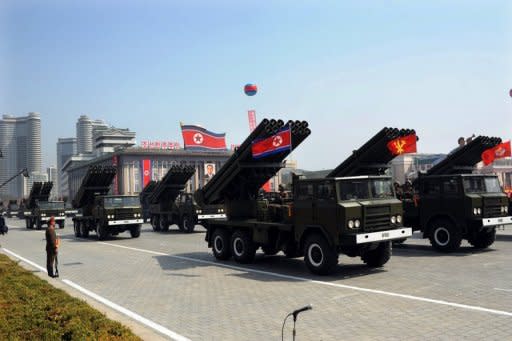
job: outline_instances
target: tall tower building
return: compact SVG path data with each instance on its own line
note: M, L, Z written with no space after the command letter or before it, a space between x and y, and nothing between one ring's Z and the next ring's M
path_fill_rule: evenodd
M57 184L53 184L59 197L63 197L68 195L67 177L67 173L61 171L64 165L72 156L77 154L77 138L59 138L57 142Z
M104 121L100 120L92 120L85 115L81 115L76 125L77 145L77 154L86 154L93 153L94 149L93 135L95 131L104 129L108 129L108 125Z
M49 182L50 180L53 184L53 186L50 194L50 198L53 199L57 198L58 196L58 192L56 187L58 175L57 169L55 166L51 166L47 168L47 177Z
M29 172L40 172L42 166L41 143L41 129L40 114L32 112L27 114L27 116L17 117L10 115L4 115L0 121L0 146L3 156L0 160L0 183L2 183L14 175L22 169L27 168ZM24 194L24 183L20 177L0 189L0 197L4 198L21 198Z

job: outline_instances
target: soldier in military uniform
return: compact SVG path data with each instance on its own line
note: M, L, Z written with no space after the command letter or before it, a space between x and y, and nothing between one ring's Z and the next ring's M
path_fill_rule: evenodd
M54 272L54 265L56 269L57 247L58 249L57 240L57 236L55 230L55 220L53 216L51 216L47 228L45 232L46 240L47 266L47 272L49 277L58 277L58 271Z

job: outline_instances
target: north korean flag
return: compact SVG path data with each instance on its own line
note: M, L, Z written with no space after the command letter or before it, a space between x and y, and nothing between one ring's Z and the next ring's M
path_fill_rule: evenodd
M181 125L184 142L184 148L191 150L226 150L225 133L220 134L212 132L199 126L193 125Z
M484 165L488 165L492 163L495 159L498 159L506 157L510 157L512 154L511 145L510 141L506 141L484 151L481 155Z
M291 150L291 131L289 126L286 126L277 133L276 134L266 138L258 139L252 142L252 152L253 158L257 159L274 154L288 150Z
M407 153L416 153L417 151L416 143L417 139L416 134L411 134L409 135L403 136L392 140L387 143L387 147L393 156L399 155Z

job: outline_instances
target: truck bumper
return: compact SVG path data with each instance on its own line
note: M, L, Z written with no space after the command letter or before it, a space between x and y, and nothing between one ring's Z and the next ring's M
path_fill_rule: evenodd
M54 216L54 220L56 221L65 220L65 217L63 216ZM50 219L50 217L48 216L46 217L41 217L40 221L49 221Z
M355 240L356 244L361 244L379 241L383 241L390 240L405 238L412 236L412 228L399 228L401 229L396 229L367 233L363 233L355 235Z
M505 217L485 218L482 219L482 226L486 227L490 226L505 225L512 224L512 216L507 216Z
M222 213L220 214L198 214L198 220L205 219L213 219L226 218L226 214Z
M128 220L120 220L108 221L108 225L111 226L122 225L137 224L141 224L143 223L143 219L132 219Z

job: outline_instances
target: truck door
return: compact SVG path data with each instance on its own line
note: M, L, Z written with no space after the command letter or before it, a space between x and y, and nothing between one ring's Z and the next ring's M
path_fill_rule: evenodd
M425 229L429 219L432 215L442 213L441 186L439 179L425 179L422 183L420 187L419 210L420 219L422 230Z
M314 220L313 212L314 188L314 183L305 181L301 181L297 183L297 188L293 191L295 191L295 198L293 206L294 214L294 220L297 230L302 230L304 226L313 224Z
M442 189L443 193L442 200L442 204L443 208L446 212L451 214L455 218L457 222L464 222L464 198L462 188L462 183L456 178L448 178L442 180Z
M312 204L313 218L314 225L322 226L326 232L330 234L333 239L337 241L337 233L338 229L336 211L337 213L337 202L336 193L333 181L325 180L326 181L319 182L316 187L317 192L316 193L315 199Z

